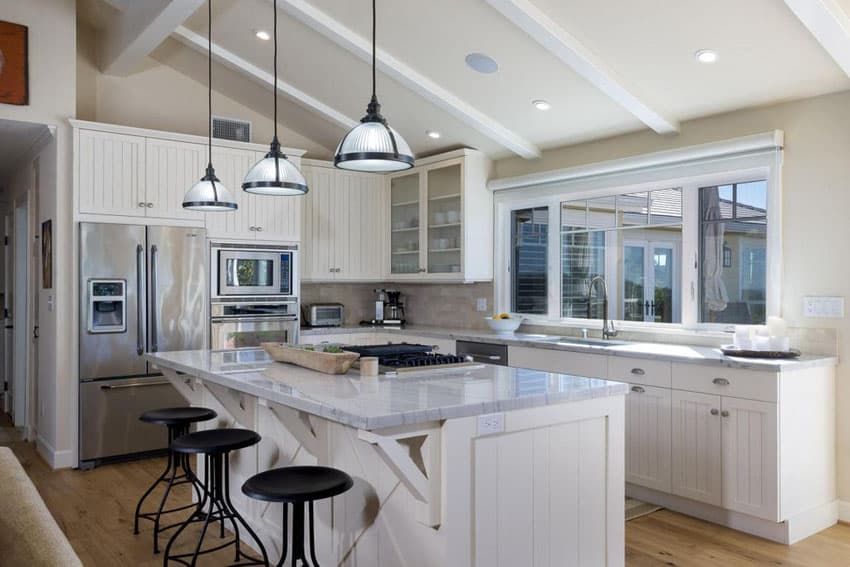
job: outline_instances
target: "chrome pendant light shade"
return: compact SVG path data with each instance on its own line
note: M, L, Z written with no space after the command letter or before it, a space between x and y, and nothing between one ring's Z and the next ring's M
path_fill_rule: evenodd
M212 17L211 8L212 0L208 0L208 95L208 145L209 159L205 174L185 195L182 205L184 209L209 212L237 210L238 206L231 194L216 176L212 163L212 144L211 140L212 116L212 88L211 21Z
M380 113L381 107L376 95L375 44L376 13L375 0L372 0L372 96L365 115L358 124L343 137L336 150L334 161L336 167L349 170L369 172L389 172L405 170L414 166L415 158L409 146L399 133L389 126L386 120Z
M271 143L269 152L249 170L242 184L242 189L247 192L256 194L278 196L293 196L302 195L308 192L307 183L301 172L287 157L282 151L277 134L277 62L278 44L277 21L277 0L273 0L274 18L274 128L275 132Z

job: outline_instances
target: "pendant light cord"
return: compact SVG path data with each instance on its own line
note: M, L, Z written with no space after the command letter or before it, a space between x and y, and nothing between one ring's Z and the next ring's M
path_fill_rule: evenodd
M376 0L372 0L372 92L373 99L376 99Z
M212 38L211 40L212 27L211 23L212 19L212 0L208 0L208 154L209 160L208 165L212 168L212 93Z
M274 80L273 90L274 102L274 139L278 140L278 109L277 98L278 76L278 23L277 0L274 0Z

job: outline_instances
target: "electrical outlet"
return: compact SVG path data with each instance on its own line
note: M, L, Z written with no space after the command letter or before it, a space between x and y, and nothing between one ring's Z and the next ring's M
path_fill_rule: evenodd
M478 419L477 428L479 436L495 434L504 432L504 413L496 413L492 414L479 415Z
M477 299L476 310L479 312L483 312L487 311L488 308L487 303L487 298L479 298Z
M803 313L805 317L818 318L844 318L844 297L811 296L803 297Z

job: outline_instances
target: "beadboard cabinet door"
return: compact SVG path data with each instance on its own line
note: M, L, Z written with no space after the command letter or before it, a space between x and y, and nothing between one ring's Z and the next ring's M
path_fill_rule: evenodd
M304 202L302 228L303 234L301 260L302 280L311 281L326 281L334 279L333 264L334 260L333 247L339 227L335 223L338 203L335 199L335 171L331 168L306 166L302 170L308 184L309 190Z
M212 152L213 164L217 176L221 182L230 192L238 206L237 210L218 211L205 213L208 237L215 238L242 239L254 240L256 235L252 196L241 189L241 185L245 174L255 161L255 152L245 150L220 147L214 147Z
M672 422L672 389L632 384L630 393L626 398L626 481L635 484L665 492L670 492L672 483L671 454Z
M677 495L717 506L722 505L723 499L722 457L721 396L674 390L672 396L672 492Z
M256 229L256 240L271 240L281 242L297 242L301 240L302 207L306 196L284 196L250 195L251 207L254 212L253 225ZM256 163L266 155L262 152L254 152L254 162ZM296 167L300 167L300 159L289 156L290 160ZM239 186L238 191L245 193Z
M739 398L723 397L722 402L723 483L723 507L771 521L779 521L778 512L778 443L777 439L778 421L776 404Z
M141 137L80 129L78 133L77 147L79 212L99 214L144 217L147 209L145 194L145 138Z
M204 222L204 213L185 209L182 206L184 195L203 175L207 160L207 148L200 144L147 138L145 148L145 162L146 166L145 181L146 189L145 193L147 216L162 218L193 220Z

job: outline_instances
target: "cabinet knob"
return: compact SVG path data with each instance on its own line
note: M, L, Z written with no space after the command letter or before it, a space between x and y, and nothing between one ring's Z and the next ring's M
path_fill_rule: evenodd
M635 368L631 369L631 374L639 376L641 376L645 375L645 370L641 368Z
M138 207L143 208L147 205L143 202L139 202L138 205Z
M645 392L645 388L641 386L632 386L631 390L636 393L643 393Z
M256 227L252 226L248 228L250 229L248 230L252 231L256 231Z
M261 232L263 230L262 227L258 227L260 226L256 227L255 226L255 230L259 232Z
M151 202L149 202L146 204L147 208L153 208L154 206L155 205Z
M712 381L715 385L726 386L730 384L729 380L725 378L714 378Z
M721 416L725 418L730 416L730 412L728 410L724 410L721 412Z
M714 408L713 407L710 411L711 415L716 416L720 413L718 409Z

